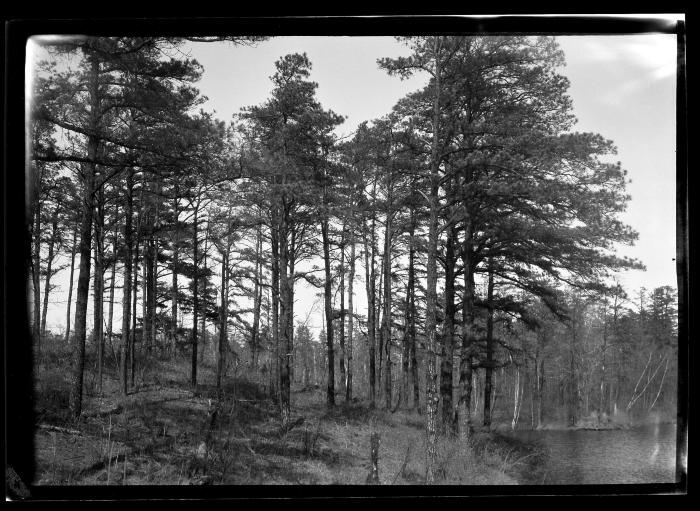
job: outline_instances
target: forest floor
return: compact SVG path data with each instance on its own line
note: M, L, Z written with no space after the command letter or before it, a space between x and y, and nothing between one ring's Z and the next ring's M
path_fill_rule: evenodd
M94 365L86 370L86 390L83 413L79 421L68 418L68 373L61 364L66 360L59 352L43 357L35 371L35 404L37 420L35 435L36 485L62 485L315 484L365 484L370 468L370 433L375 430L380 436L379 484L423 484L425 475L425 441L424 418L415 412L370 410L366 402L341 403L329 410L325 403L325 389L293 387L291 429L283 429L278 408L259 384L239 375L227 377L221 403L216 400L213 363L200 363L199 384L195 392L190 388L187 360L152 361L137 378L137 386L123 397L113 368L105 371L102 394L96 391ZM507 437L478 431L468 443L442 439L438 446L438 484L504 485L532 482L533 449ZM217 409L216 420L212 420L213 410Z

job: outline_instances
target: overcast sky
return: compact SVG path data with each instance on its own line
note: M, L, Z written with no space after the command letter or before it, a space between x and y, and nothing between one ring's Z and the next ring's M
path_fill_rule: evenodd
M627 187L632 199L622 218L640 234L635 247L621 247L619 253L640 259L647 267L647 272L635 271L620 275L620 282L629 290L675 284L675 136L676 35L649 34L618 36L565 36L557 38L565 53L567 65L560 70L571 82L570 93L578 121L577 130L597 132L614 141L618 148L617 157L633 182ZM269 96L275 60L288 53L306 52L313 65L311 78L319 84L317 96L323 106L347 117L346 123L337 130L339 135L350 134L361 121L374 119L388 113L397 100L425 83L426 76L417 76L405 81L389 76L377 67L377 58L409 54L406 48L390 37L280 37L261 43L254 47L235 47L227 43L193 43L182 49L202 64L204 73L198 87L208 100L203 108L216 111L217 118L228 121L243 107L263 103ZM314 299L300 286L297 319L303 320ZM65 326L65 304L54 306L48 319L48 326ZM316 331L321 324L321 307L317 307L310 324ZM358 291L358 313L365 302Z

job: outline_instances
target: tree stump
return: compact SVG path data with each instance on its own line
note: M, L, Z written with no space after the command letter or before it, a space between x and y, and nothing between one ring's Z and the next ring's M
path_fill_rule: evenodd
M375 431L373 431L370 436L370 471L367 478L366 483L370 485L376 485L380 484L379 482L378 469L379 447L380 443L380 435Z

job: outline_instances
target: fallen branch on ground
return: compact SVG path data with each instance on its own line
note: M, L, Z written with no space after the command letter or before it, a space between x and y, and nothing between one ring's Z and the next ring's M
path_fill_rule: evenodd
M78 435L86 435L82 432L77 430L46 424L38 424L37 427L44 430L55 431L67 434Z

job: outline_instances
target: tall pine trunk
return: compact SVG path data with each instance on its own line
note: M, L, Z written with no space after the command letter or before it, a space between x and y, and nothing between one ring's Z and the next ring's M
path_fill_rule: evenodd
M459 397L457 409L456 424L460 439L465 439L471 434L472 390L473 371L472 362L472 357L474 341L475 297L474 271L475 267L473 253L473 235L471 222L467 220L464 226L465 236L462 247L463 279L462 322L462 332L460 356ZM465 183L471 182L472 169L468 166L465 170Z
M345 342L345 244L345 225L343 225L343 229L341 237L340 248L341 256L339 270L340 281L339 285L340 301L340 312L339 335L340 354L339 361L340 376L341 388L339 393L346 394L346 385L347 387L345 361L347 356Z
M453 223L448 229L446 244L445 263L445 286L444 299L445 305L442 338L441 377L440 390L442 402L442 420L445 433L450 435L454 433L453 381L454 338L455 332L454 320L455 312L455 252L456 228Z
M375 328L376 318L375 314L376 288L375 284L376 280L374 241L375 235L375 220L373 216L371 223L370 239L368 242L366 229L363 229L365 264L367 303L367 332L369 352L368 371L370 408L374 408L376 404L376 370L375 366L376 354L376 343ZM376 182L373 186L373 197L376 189Z
M118 248L118 220L115 220L115 224L113 242L113 247L112 251L113 255L112 268L110 280L109 303L107 330L107 339L112 342L114 311L114 299L116 283L117 252ZM118 205L115 210L115 219L118 219L119 210Z
M257 371L257 358L259 338L260 319L262 296L262 287L261 283L262 275L262 237L260 225L258 224L256 232L255 278L254 285L254 300L253 321L251 333L251 365L254 371Z
M415 287L415 247L414 243L415 227L415 210L411 207L410 216L410 229L409 233L410 237L407 292L409 296L408 312L407 316L408 332L408 340L410 352L411 375L413 386L413 402L412 407L420 413L419 373L416 346L416 322Z
M391 213L388 211L385 233L383 275L384 286L382 335L385 361L384 378L385 408L390 411L392 404L392 372L391 349L391 322L392 318L391 309L391 256L392 234L392 222Z
M81 227L80 258L76 305L75 326L75 346L73 360L72 377L69 406L72 416L78 418L82 411L83 384L85 360L86 326L89 289L92 228L92 213L94 205L94 186L96 170L96 158L100 141L97 135L100 105L98 80L100 68L96 55L88 55L90 63L88 91L90 99L90 109L89 132L92 134L87 137L87 161L83 166L84 182Z
M136 237L133 246L133 256L134 256L132 269L134 278L133 285L132 318L132 328L130 334L130 338L127 357L130 367L130 385L134 387L136 359L135 354L137 321L137 309L139 281L139 259L140 245L142 237L143 213L143 200L145 175L142 171L142 182L139 195L139 208L137 224ZM143 332L142 334L142 342L143 340Z
M198 293L199 285L199 281L198 277L199 269L198 265L199 261L198 244L198 215L199 203L194 211L193 240L193 263L194 267L193 284L193 318L191 338L192 349L191 358L191 386L194 388L197 384L197 360L198 338L197 338L199 298Z
M436 340L437 312L437 273L439 190L439 163L438 154L441 84L441 72L439 58L441 43L441 37L433 37L433 56L435 60L433 79L433 112L431 129L432 133L430 167L430 187L427 256L426 271L427 275L426 296L426 346L427 350L426 431L427 440L426 445L427 462L426 467L426 484L432 484L435 480L436 463L437 413L439 398L437 383L437 351Z
M228 248L222 255L221 284L221 297L220 320L216 382L217 394L219 399L221 399L222 391L222 383L226 361L227 339L228 305L228 263L229 253Z
M271 243L272 259L271 263L272 281L271 296L272 300L272 331L274 351L274 366L269 369L274 372L274 386L273 393L279 400L280 384L280 357L279 334L279 309L280 287L279 232L279 227L277 224L277 218L273 214L273 219L271 231Z
M487 307L486 350L485 378L484 389L484 426L490 427L492 416L491 395L493 387L493 307L493 294L494 286L492 265L492 261L489 259L489 267L487 291Z
M121 391L125 396L128 391L128 358L130 342L133 338L133 330L130 332L132 306L131 302L132 288L133 242L132 222L133 210L133 191L134 181L133 170L130 169L126 178L126 206L124 226L124 244L125 248L124 265L124 279L122 301L122 320L121 343Z
M290 368L293 347L291 343L290 324L289 317L291 313L291 306L292 298L290 282L290 278L288 274L289 266L288 214L286 210L286 206L283 202L279 239L280 245L280 315L279 320L281 329L280 344L282 355L280 362L280 388L282 419L283 423L287 424L291 415Z
M348 320L347 362L346 402L352 401L353 383L353 350L354 332L353 328L354 322L354 302L353 295L354 291L355 265L355 245L354 238L351 237L350 258L350 270L348 282L348 307L349 311Z
M57 237L58 227L58 215L59 209L57 205L53 212L51 222L51 235L49 241L44 291L43 309L41 319L41 327L40 331L42 336L46 337L46 319L48 307L48 301L50 289L50 282L52 274L52 265L54 257L54 250Z
M70 269L69 286L67 303L66 322L66 327L65 342L67 345L70 341L71 323L70 317L71 313L72 297L73 291L74 277L75 259L77 244L79 225L80 225L78 220L76 220L73 235L73 241L71 251L71 258Z
M95 246L94 250L95 254L94 288L93 328L94 340L97 348L98 380L98 385L101 390L102 384L104 357L104 310L104 203L104 188L101 182L97 184L98 188L95 221Z
M171 314L170 337L171 348L174 349L176 344L178 328L178 297L179 287L178 283L180 231L179 220L179 187L176 183L175 188L175 198L173 199L174 223L175 226L173 236L172 274L171 295Z
M327 384L327 406L335 406L334 356L333 337L332 294L332 286L330 260L329 222L327 217L324 217L321 224L325 274L324 293L324 297L326 324L326 336L328 365Z
M41 297L40 282L41 260L41 201L38 196L40 192L39 187L38 183L34 193L37 195L33 230L34 244L32 264L33 296L33 334L38 347L40 346L41 340L41 333L40 329L41 317ZM40 184L40 176L36 180Z
M295 279L294 275L295 269L295 263L296 231L293 226L290 230L290 243L288 249L288 263L289 267L288 280L288 306L287 323L288 341L289 375L290 382L293 381L294 375L294 289Z

